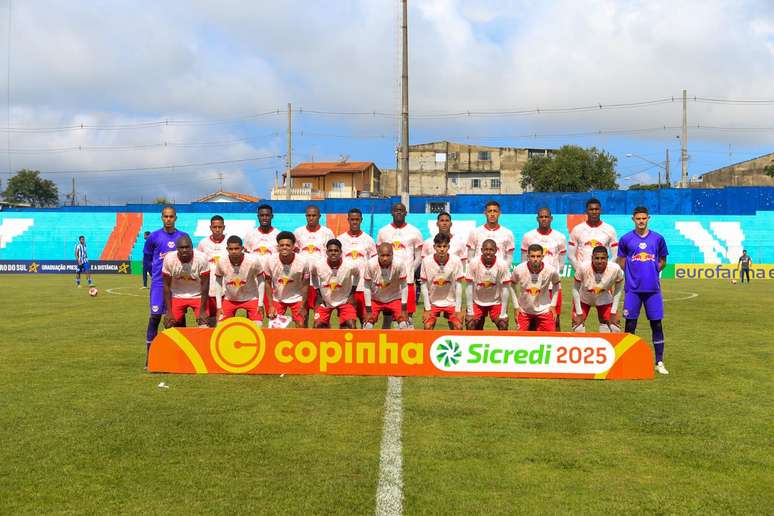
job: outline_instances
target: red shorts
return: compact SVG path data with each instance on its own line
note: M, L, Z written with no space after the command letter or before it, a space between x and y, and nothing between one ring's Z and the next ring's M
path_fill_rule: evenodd
M415 313L416 309L416 288L414 283L412 283L407 285L408 294L407 305L407 314L411 314Z
M372 301L372 313L374 318L378 318L381 312L391 312L393 320L396 321L400 318L402 310L401 307L401 300L397 299L387 303L383 303L373 300Z
M461 324L463 322L456 316L455 306L444 307L432 306L431 304L430 315L425 322L430 324L434 324L439 316L444 315L447 320L452 323L457 323Z
M555 322L554 318L550 312L538 315L528 314L519 310L517 318L517 322L519 326L519 331L529 331L531 323L535 322L536 326L535 331L555 331Z
M473 319L478 320L484 318L488 315L492 322L497 322L500 317L502 309L502 304L496 304L487 306L483 306L473 303Z
M361 322L365 320L366 316L366 309L364 291L354 292L354 307L357 313L357 317L361 320Z
M317 296L317 289L310 285L309 287L307 299L307 303L306 305L307 309L315 309L315 304Z
M602 305L596 306L599 320L606 322L611 320L612 314L612 304ZM588 315L592 306L584 303L581 304L584 320Z
M207 310L207 315L210 317L215 317L217 313L217 305L216 298L212 296L211 295L208 299Z
M354 321L357 317L357 314L353 305L348 303L345 303L337 307L325 307L321 305L317 306L314 317L315 323L330 324L330 319L332 312L337 310L340 324L350 320Z
M563 291L559 290L557 300L556 311L557 315L560 315L561 313L562 296L562 292ZM552 295L552 290L548 292Z
M304 323L304 319L306 311L304 306L302 305L302 301L298 301L293 303L285 303L280 301L274 300L274 305L277 315L285 315L288 308L290 308L292 320L299 326L303 327Z
M263 321L263 316L257 299L245 301L231 301L223 298L222 303L223 319L234 317L238 309L245 309L248 318L253 321Z
M198 311L200 306L201 300L199 297L195 298L179 298L173 297L171 301L171 312L172 318L176 321L184 321L187 310L189 307L193 310L195 315L198 317Z

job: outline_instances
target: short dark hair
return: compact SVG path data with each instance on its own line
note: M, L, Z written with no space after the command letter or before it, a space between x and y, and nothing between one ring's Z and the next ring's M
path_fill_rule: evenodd
M243 242L241 238L237 235L231 235L227 240L227 245L229 244L233 244L235 243L240 245L241 247L243 244Z
M593 247L592 254L603 253L607 256L609 256L609 254L607 248L603 246L600 245Z
M225 222L223 217L219 215L214 215L210 220L211 223L215 221L218 221Z
M644 206L638 206L634 208L633 215L635 215L639 213L649 214L648 208Z
M152 233L149 231L145 231L144 234L146 236L150 235Z
M328 240L326 244L326 249L332 245L336 246L340 249L342 248L342 244L339 239L334 238L329 240Z
M282 240L290 240L295 244L296 240L295 236L292 232L288 231L282 231L277 235L276 239L278 243Z
M601 203L599 200L599 199L592 197L586 201L585 207L588 208L590 205L595 204L600 205L601 208Z
M497 244L495 240L493 239L487 239L482 242L481 247L483 250L483 246L487 244L492 244L497 250Z
M322 213L321 212L320 208L317 205L311 204L305 208L305 212L306 211L310 209L315 209L318 213Z
M185 234L184 234L178 238L175 242L176 246L178 246L182 243L187 243L192 245L192 241L189 235Z
M441 233L437 233L439 234L436 234L433 240L434 244L448 244L450 243L450 239L449 235Z
M544 206L540 208L536 212L538 216L542 211L547 211L549 215L552 215L551 209L549 207L545 206Z
M273 213L273 209L270 205L266 204L262 204L258 206L256 212L260 212L260 210L265 209L267 209Z
M488 207L492 206L496 206L498 208L500 208L500 203L495 200L489 200L485 205L485 211Z
M78 238L79 240L83 238L85 238L85 237L84 235L80 235Z
M362 211L358 208L352 208L348 210L348 215L354 214L358 214L362 216Z
M531 244L528 248L527 252L530 253L534 251L540 251L542 255L543 253L543 247L539 244Z
M452 218L450 213L446 211L441 211L437 216L437 220L439 220L442 216L446 216L450 218L450 219Z

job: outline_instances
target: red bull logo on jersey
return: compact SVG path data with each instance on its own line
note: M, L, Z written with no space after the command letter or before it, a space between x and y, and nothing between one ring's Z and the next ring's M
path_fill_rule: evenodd
M524 289L525 291L534 297L536 297L540 294L541 290L539 287L529 287Z
M477 286L484 288L490 288L495 286L496 284L497 283L491 280L486 280L481 282L477 283Z
M279 285L286 286L294 281L290 277L286 276L279 276L281 277L277 278L277 282Z
M352 249L349 253L346 254L353 259L358 259L366 256L359 251L357 250Z
M643 251L644 252L637 253L631 256L631 260L634 262L653 262L656 258L654 254L647 253Z
M432 281L432 284L438 286L444 286L450 283L451 283L449 279L441 277L437 278Z
M238 279L231 280L226 283L227 286L230 286L239 289L247 284L248 283L240 278L236 278Z
M599 287L594 287L588 289L589 292L595 294L593 295L598 295L601 293L606 291L607 290Z
M593 249L594 247L601 246L606 246L603 243L595 239L591 239L585 243L585 246L591 247Z
M178 280L185 281L190 281L194 282L195 281L199 281L199 277L189 274L185 274L177 277Z
M376 286L379 288L385 289L386 288L390 285L390 282L384 279L381 279L376 282Z
M543 247L543 254L547 256L551 256L553 255L552 251L548 248L547 247Z
M303 248L302 250L309 254L314 254L321 253L321 250L316 246L312 244L309 244L304 247Z
M272 253L271 249L265 246L260 246L256 248L254 252L256 252L261 255L263 255L272 254Z
M334 280L333 280L328 283L329 284L324 284L323 287L335 292L337 289L341 289L343 287L341 284Z
M406 247L402 242L398 241L394 241L393 244L393 250L396 251L402 250L406 249Z

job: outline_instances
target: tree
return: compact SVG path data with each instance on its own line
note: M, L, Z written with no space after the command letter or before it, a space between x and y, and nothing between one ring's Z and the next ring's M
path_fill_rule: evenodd
M584 192L594 189L617 189L615 166L618 159L604 151L598 150L594 147L587 149L572 145L564 145L551 157L539 156L530 158L522 171L521 188L545 192Z
M659 185L657 184L633 184L628 187L629 190L657 190L659 189Z
M172 204L163 196L161 196L156 198L153 202L153 204L162 205L167 205Z
M40 172L35 170L22 169L7 181L7 185L3 195L5 201L11 203L27 203L34 207L54 207L58 205L59 198L58 189L56 185L53 181L40 178Z
M764 173L768 176L774 178L774 163L770 164L769 164L764 167Z

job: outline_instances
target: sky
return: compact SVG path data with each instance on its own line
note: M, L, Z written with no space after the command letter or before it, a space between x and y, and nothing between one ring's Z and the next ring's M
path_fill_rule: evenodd
M0 111L0 189L16 169L36 169L69 193L75 176L79 201L91 204L147 202L159 197L185 203L219 189L268 197L276 177L285 167L288 102L292 104L292 164L304 161L373 161L381 168L394 168L400 129L400 4L398 0L175 1L96 1L0 0ZM556 148L568 144L599 148L616 156L621 186L656 182L668 148L673 182L679 179L683 89L688 90L688 169L691 176L774 151L774 3L766 0L643 1L409 0L409 78L412 144L443 140L498 146Z

